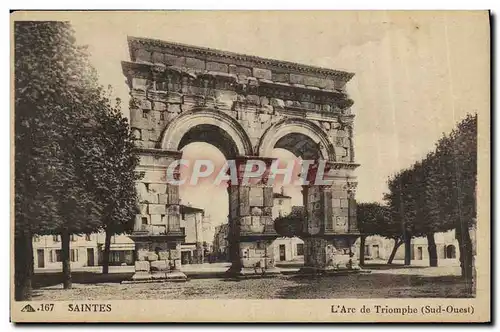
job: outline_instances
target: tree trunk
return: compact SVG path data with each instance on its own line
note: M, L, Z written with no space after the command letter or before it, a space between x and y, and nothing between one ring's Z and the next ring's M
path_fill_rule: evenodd
M33 250L32 241L32 234L23 234L16 235L14 241L15 246L14 250L15 272L14 280L15 282L15 301L26 301L31 300L32 292L32 278L34 270Z
M434 236L434 233L430 233L425 236L427 236L428 248L429 259L429 263L431 267L437 267L438 263L437 248Z
M365 244L366 236L362 235L360 239L360 247L359 260L359 264L360 266L364 266L365 262Z
M473 276L472 272L473 267L472 260L472 244L471 240L470 235L467 228L463 226L463 229L456 228L456 237L459 243L461 273L461 275L468 283L472 283L472 276Z
M405 235L404 240L405 254L404 261L404 265L411 265L411 236L407 235Z
M394 258L398 248L402 245L403 241L401 241L398 237L396 240L395 238L395 243L393 249L389 258L387 264L392 264Z
M64 289L70 289L72 286L71 274L70 261L70 233L64 230L61 234L61 251L62 265L63 285Z
M103 255L103 266L102 273L104 274L108 274L109 270L109 266L110 250L112 234L107 230L106 229L105 240L105 245Z

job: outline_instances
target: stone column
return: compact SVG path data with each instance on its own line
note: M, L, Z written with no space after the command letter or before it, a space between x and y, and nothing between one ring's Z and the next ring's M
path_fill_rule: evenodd
M259 180L243 183L244 169L247 161L254 160L260 160L265 162L268 171L273 159L257 157L237 157L236 162L238 173L238 184L230 183L228 187L230 213L229 220L229 236L230 256L232 265L227 272L231 276L254 275L266 275L280 273L274 264L274 251L273 242L278 236L274 229L272 217L273 195L273 187L267 183L267 171Z
M316 175L317 167L311 167L307 179L311 183L303 187L304 203L307 213L307 218L305 222L303 232L308 235L304 238L305 259L304 266L300 271L306 273L322 273L334 271L358 269L357 257L353 246L359 234L356 219L354 193L355 186L352 171L357 165L346 163L327 162L323 179L330 181L326 184L317 183Z
M186 279L185 275L180 271L180 246L183 240L183 236L180 229L180 213L179 186L171 182L171 179L178 179L178 169L174 169L169 176L167 171L172 163L181 157L181 152L147 148L139 148L136 152L140 158L140 164L136 170L144 175L137 183L139 206L139 212L136 216L134 231L130 237L136 242L136 273L132 280L157 279Z

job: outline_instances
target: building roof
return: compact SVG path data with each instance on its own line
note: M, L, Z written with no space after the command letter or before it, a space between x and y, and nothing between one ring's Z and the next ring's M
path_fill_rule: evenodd
M200 213L204 214L204 210L203 209L190 206L184 205L180 205L180 210L181 214L189 214Z

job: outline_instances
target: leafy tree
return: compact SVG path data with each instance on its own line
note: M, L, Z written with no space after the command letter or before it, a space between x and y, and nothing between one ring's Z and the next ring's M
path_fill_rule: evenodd
M94 135L81 134L80 140L83 144L77 151L78 155L89 161L79 170L91 187L92 191L103 206L100 218L102 228L105 232L105 243L103 255L103 273L108 274L111 239L113 235L132 232L134 225L135 217L138 212L137 205L137 195L135 187L135 181L140 179L143 175L134 171L138 163L138 158L133 152L134 144L127 119L123 118L119 105L119 101L113 106L108 95L103 95L100 99L96 99L93 104L87 106L95 109L95 120L91 129ZM94 147L89 151L88 146Z
M65 277L65 286L70 287L69 256L69 236L75 229L89 231L97 229L99 224L95 221L100 209L99 204L89 192L79 172L75 158L73 145L78 143L74 136L92 116L84 106L85 101L93 98L94 93L88 93L85 87L96 82L94 73L87 67L84 49L75 46L73 34L68 24L63 22L28 22L15 22L15 201L15 261L16 299L26 299L30 297L33 266L32 235L61 233L62 243L63 273Z
M476 221L476 196L477 174L477 114L468 114L448 136L443 136L437 144L436 155L439 161L439 171L433 184L433 188L436 192L440 192L440 206L442 213L443 222L455 228L456 237L459 242L461 270L463 277L468 280L472 279L473 264L472 259L472 243L468 229L475 227Z
M285 216L281 216L277 217L274 221L274 228L278 234L284 237L292 237L296 236L301 237L308 235L304 231L304 222L307 218L305 209L301 208L292 209L291 213Z
M31 292L31 280L33 273L33 259L32 236L36 234L61 234L64 288L72 287L69 258L71 234L90 233L104 229L111 234L128 230L131 226L136 196L134 182L136 176L132 171L138 161L131 154L132 147L127 122L120 114L118 105L112 106L104 90L97 82L95 71L90 64L85 48L76 45L73 31L67 22L15 22L15 261L16 300L29 299Z
M372 235L380 235L384 237L394 239L395 241L395 249L393 250L394 254L399 245L397 245L400 232L398 225L392 222L390 211L388 207L377 203L359 203L357 206L357 216L358 228L361 234L360 243L360 266L364 265L364 250L366 237Z

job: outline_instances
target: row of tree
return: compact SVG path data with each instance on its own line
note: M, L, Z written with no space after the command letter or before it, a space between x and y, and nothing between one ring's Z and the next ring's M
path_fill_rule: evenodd
M394 240L394 247L389 259L390 264L399 246L405 243L405 264L410 264L411 254L411 238L422 236L427 237L430 266L437 266L438 262L434 233L454 229L459 244L462 275L468 279L472 278L472 242L468 231L476 225L477 142L477 115L468 114L449 135L444 135L438 142L435 150L409 168L401 171L388 180L389 191L384 198L386 205L371 203L358 204L358 218L359 228L363 234L361 248L364 248L364 236L377 234ZM360 250L361 258L364 259L364 250Z
M119 100L112 102L110 92L99 85L96 73L91 65L85 48L76 45L74 32L69 24L64 22L15 22L15 237L14 241L15 281L15 299L24 300L31 298L31 283L34 266L32 240L34 235L61 235L64 288L71 288L70 257L70 235L75 234L86 234L99 231L106 231L103 273L107 273L110 245L112 235L132 230L136 211L136 198L135 181L139 176L134 171L138 161L132 151L134 146L127 121L120 112Z

